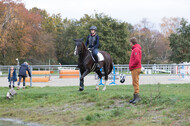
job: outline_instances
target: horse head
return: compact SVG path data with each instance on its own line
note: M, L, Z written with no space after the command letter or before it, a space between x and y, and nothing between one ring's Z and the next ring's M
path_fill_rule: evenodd
M81 39L73 39L75 42L75 46L74 55L80 55L85 49L86 48L83 42L82 43L83 39L84 38L79 38Z

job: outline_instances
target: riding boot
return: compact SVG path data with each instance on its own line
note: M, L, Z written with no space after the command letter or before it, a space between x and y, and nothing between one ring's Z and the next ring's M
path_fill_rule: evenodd
M137 102L141 101L141 99L139 95L140 94L134 94L135 96L135 98L133 102L132 103L132 104L136 104Z
M99 63L96 63L96 68L99 69L100 69L100 67Z
M98 55L94 56L96 67L97 70L101 69L100 68L100 66L98 62L98 56L96 56Z

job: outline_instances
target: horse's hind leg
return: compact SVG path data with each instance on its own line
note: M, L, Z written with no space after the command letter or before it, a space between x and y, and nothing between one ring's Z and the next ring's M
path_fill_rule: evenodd
M97 82L96 85L96 90L99 90L99 85L98 85L100 81L99 80L100 79L102 79L102 74L100 70L96 71L96 73L97 73L99 78Z
M106 67L104 67L105 75L105 82L104 86L102 90L105 91L106 89L106 83L108 79L108 72Z

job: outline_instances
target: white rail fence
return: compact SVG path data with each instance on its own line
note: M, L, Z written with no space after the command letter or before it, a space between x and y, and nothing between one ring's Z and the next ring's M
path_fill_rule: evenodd
M142 74L147 75L175 75L182 76L182 77L190 75L190 64L186 63L187 64L142 64ZM53 71L51 75L52 76L59 76L59 70L66 69L75 69L76 65L31 65L28 67L32 67L33 70L36 70L41 71L46 70ZM115 66L115 70L116 74L124 74L128 75L130 74L129 65L127 64L122 65L118 64L116 65ZM17 70L17 74L18 72L19 66L17 65L8 65L4 66L0 65L0 77L3 76L7 76L8 74L8 70L9 70L11 66L14 66ZM93 76L93 73L92 74Z

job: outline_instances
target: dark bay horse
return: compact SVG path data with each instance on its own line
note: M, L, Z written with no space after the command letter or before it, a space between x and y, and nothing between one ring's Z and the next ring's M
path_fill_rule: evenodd
M84 89L84 77L90 73L91 72L96 72L100 79L104 76L105 76L105 84L103 88L103 91L107 90L106 89L106 81L108 80L108 76L111 72L113 68L112 59L109 53L108 53L104 51L99 51L103 56L104 59L101 61L99 61L100 68L103 68L104 73L102 74L99 68L98 71L95 67L95 63L91 55L91 52L90 52L82 41L84 39L74 39L75 43L75 48L74 55L78 55L78 65L80 69L80 75L81 73L80 80L80 84L79 91L83 91ZM98 83L96 85L96 90L99 90Z

